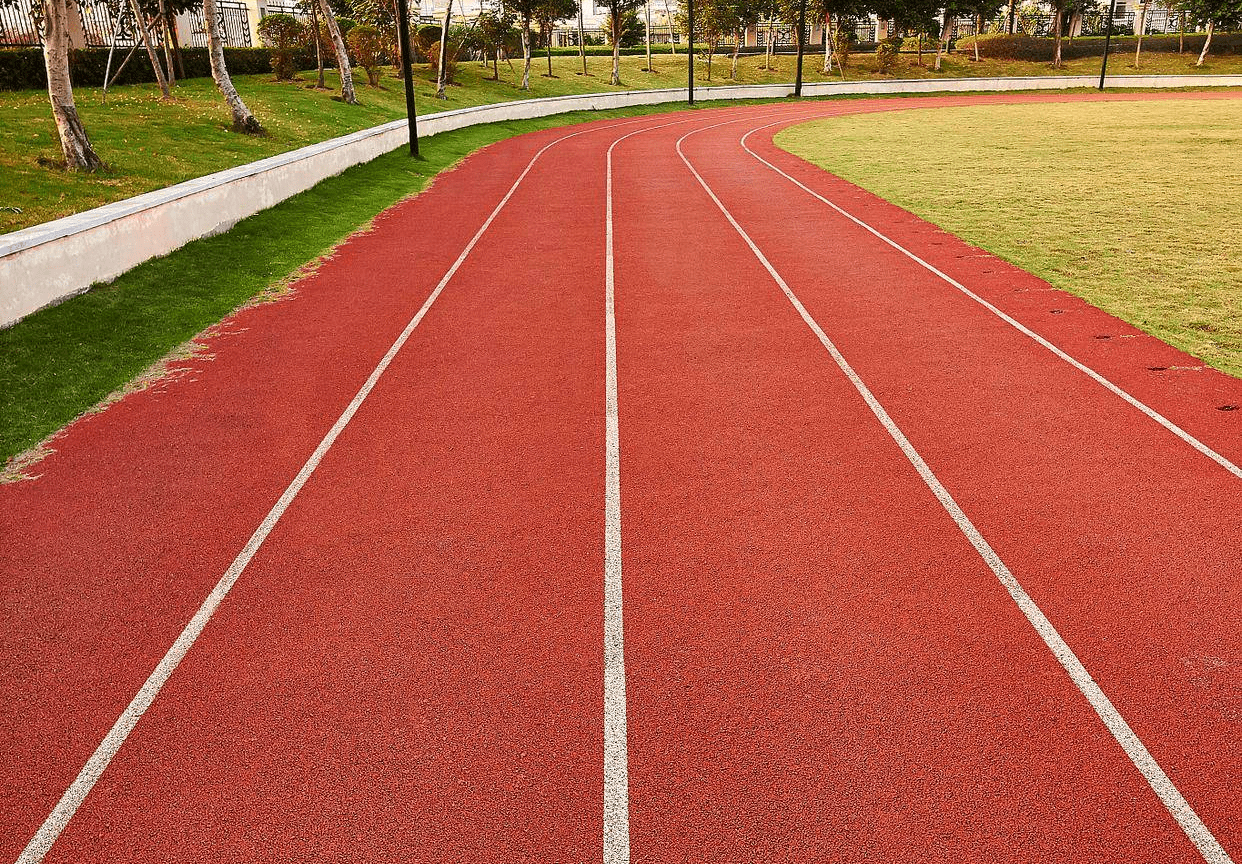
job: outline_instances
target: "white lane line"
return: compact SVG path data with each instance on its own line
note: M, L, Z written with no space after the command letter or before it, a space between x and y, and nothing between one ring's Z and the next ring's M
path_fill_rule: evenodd
M689 122L699 118L691 118L636 130L614 140L606 153L605 252L606 330L606 452L604 614L604 723L603 864L627 864L630 860L628 762L628 734L624 646L620 462L616 329L615 312L615 270L613 206L613 151L623 141L638 134ZM729 122L742 122L748 118L740 118Z
M386 370L438 297L546 150L565 140L590 132L614 127L593 127L556 138L537 152L416 313L274 505L144 684L120 716L17 859L15 864L37 864L42 861L136 725L195 642L219 606L341 433L349 423Z
M798 180L758 154L748 146L747 139L756 132L779 125L779 121L749 130L740 140L741 146L754 158L834 210L943 280L1072 366L1088 376L1238 478L1242 478L1242 468L1214 450L1146 404L1009 315L936 267Z
M891 417L800 301L782 277L686 157L681 144L692 132L678 140L676 150L689 170L742 238L828 352L967 539L990 568L1113 736L1208 864L1232 864L1232 860L1162 769L1051 623L939 480Z

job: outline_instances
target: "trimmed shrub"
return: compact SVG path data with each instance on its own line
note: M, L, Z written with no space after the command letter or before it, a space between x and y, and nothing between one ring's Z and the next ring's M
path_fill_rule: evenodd
M878 43L875 52L875 63L877 71L886 74L896 66L902 45L904 40L899 36L892 36Z
M258 37L263 44L271 49L271 67L278 80L291 80L297 70L294 54L297 48L305 46L311 37L305 26L292 16L284 14L274 14L263 17L260 21L257 28Z
M981 57L989 59L1051 62L1054 52L1054 39L1050 37L1034 37L1021 34L985 34L956 40L956 50L961 53L972 52L977 39ZM1103 56L1105 41L1104 37L1078 37L1073 39L1065 38L1062 42L1062 55L1064 59ZM1179 46L1179 34L1147 35L1143 40L1143 50L1149 52L1177 53ZM1242 50L1242 34L1217 34L1213 37L1212 52L1217 54L1234 53ZM1132 36L1113 37L1109 53L1134 52L1137 39ZM1201 50L1206 34L1188 34L1184 37L1186 54L1197 54Z
M37 48L0 49L0 90L46 89L47 84L42 50ZM108 57L108 48L74 49L70 53L70 71L73 85L86 87L102 86ZM230 72L235 75L264 74L272 70L272 49L261 48L224 48L225 58ZM188 78L211 77L210 64L206 48L182 48L182 54ZM115 84L153 83L155 79L151 65L134 58L127 64ZM295 49L293 56L297 69L304 70L317 68L313 49ZM124 52L118 52L113 59L112 71L114 75L124 56ZM333 60L330 53L324 60Z

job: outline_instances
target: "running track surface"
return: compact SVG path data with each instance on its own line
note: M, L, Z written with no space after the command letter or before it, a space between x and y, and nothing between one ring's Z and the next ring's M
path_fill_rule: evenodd
M480 152L346 244L287 301L246 309L223 323L177 377L73 425L33 481L0 487L4 709L0 742L0 858L31 861L942 861L1189 862L1242 856L1240 503L1242 435L1242 384L773 146L771 136L788 123L841 113L1070 96L1010 96L754 106L610 121L518 137ZM245 568L127 737L75 781L230 566ZM336 434L296 493L277 503L335 424ZM360 403L355 397L388 352L389 363Z

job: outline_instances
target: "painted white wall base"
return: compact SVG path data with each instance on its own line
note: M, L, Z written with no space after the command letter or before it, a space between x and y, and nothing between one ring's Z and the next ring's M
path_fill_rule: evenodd
M309 188L331 176L405 145L406 121L398 120L12 233L0 236L0 329L37 310L87 290L91 285L111 280L144 261L164 255L193 240L229 229L237 222ZM540 117L552 114L674 102L686 98L685 88L566 96L508 102L430 114L418 119L420 137L491 122ZM805 96L861 94L1005 91L1095 87L1095 77L984 78L805 83ZM1242 86L1242 76L1178 76L1128 75L1109 78L1112 87L1170 88L1193 86ZM695 94L702 101L773 98L792 95L792 84L702 87Z

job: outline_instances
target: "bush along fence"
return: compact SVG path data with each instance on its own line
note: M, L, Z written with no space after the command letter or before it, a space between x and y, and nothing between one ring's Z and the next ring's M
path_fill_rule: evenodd
M1023 35L986 34L978 37L966 37L956 41L956 50L960 52L972 51L977 39L981 57L988 59L1052 62L1055 42L1052 38ZM1143 36L1142 49L1147 52L1199 54L1207 35L1202 33L1188 33L1183 37L1177 34ZM1062 58L1067 59L1103 56L1106 40L1102 37L1066 37L1062 42ZM1213 54L1242 53L1242 33L1218 33L1213 36L1211 50ZM1137 36L1112 37L1110 53L1134 52L1137 41Z
M0 49L0 90L44 89L48 85L42 48ZM74 49L70 53L70 73L74 86L102 86L109 52L107 48ZM250 48L224 48L225 60L231 74L263 74L272 72L272 49L264 47ZM151 64L144 55L132 58L116 79L115 84L153 83L155 79ZM211 71L206 48L181 48L187 78L210 77ZM314 48L298 48L292 54L298 70L312 70L316 68ZM118 48L113 57L113 75L129 48ZM325 66L334 67L334 57L330 51L323 56Z

